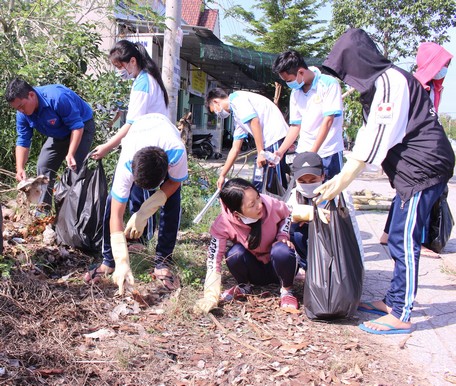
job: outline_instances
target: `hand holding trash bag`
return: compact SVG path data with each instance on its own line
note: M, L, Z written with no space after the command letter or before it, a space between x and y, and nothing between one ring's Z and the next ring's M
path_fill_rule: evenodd
M115 270L112 275L112 279L115 284L119 287L118 293L123 296L125 288L125 282L127 291L133 290L134 280L133 275L131 271L129 259L128 249L127 242L125 236L122 232L112 232L111 235L111 242L112 252L115 262Z
M167 196L162 190L158 190L148 199L143 203L138 211L132 215L126 226L124 233L130 239L138 239L142 235L148 219L155 214L158 209L165 204L167 200Z
M349 158L346 163L343 167L340 173L333 177L333 178L314 190L314 194L320 194L316 198L316 203L318 204L326 200L331 200L343 191L358 175L363 169L366 163L352 158Z

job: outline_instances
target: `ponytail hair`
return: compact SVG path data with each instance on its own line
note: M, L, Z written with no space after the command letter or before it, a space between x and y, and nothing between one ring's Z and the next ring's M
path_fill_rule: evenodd
M140 69L148 72L158 83L163 93L166 107L168 107L169 101L168 94L164 85L158 66L149 55L143 45L139 43L134 43L127 40L119 40L109 52L109 59L113 62L124 62L128 63L133 56L135 58Z
M241 178L235 178L226 182L220 193L220 197L223 203L231 213L238 212L242 214L242 210L241 209L245 191L250 188L255 190L259 195L259 192L253 184ZM256 249L259 245L261 241L261 219L260 219L254 223L249 224L251 231L248 237L248 249L251 250Z

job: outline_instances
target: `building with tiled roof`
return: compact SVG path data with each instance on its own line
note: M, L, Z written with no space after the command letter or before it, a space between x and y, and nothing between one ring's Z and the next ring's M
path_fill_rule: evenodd
M182 0L182 12L181 14L182 22L190 26L195 26L204 27L212 31L216 37L220 37L220 32L219 11L214 9L207 8L203 0Z

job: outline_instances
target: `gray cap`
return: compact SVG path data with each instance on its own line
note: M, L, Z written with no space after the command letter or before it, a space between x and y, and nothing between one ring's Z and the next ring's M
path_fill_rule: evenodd
M295 180L306 174L312 174L317 176L321 176L324 173L323 168L322 160L320 156L316 153L312 152L304 152L299 154L293 159L292 169Z

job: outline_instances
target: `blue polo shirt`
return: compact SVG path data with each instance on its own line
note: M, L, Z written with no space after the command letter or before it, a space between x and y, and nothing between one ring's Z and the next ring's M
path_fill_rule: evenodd
M16 113L16 122L17 138L16 145L28 148L30 147L34 129L48 137L60 139L66 138L70 135L72 130L80 129L84 127L84 122L93 118L93 113L90 105L86 102L73 91L62 85L57 84L37 87L33 88L38 98L38 110L30 115L26 115L20 112Z

